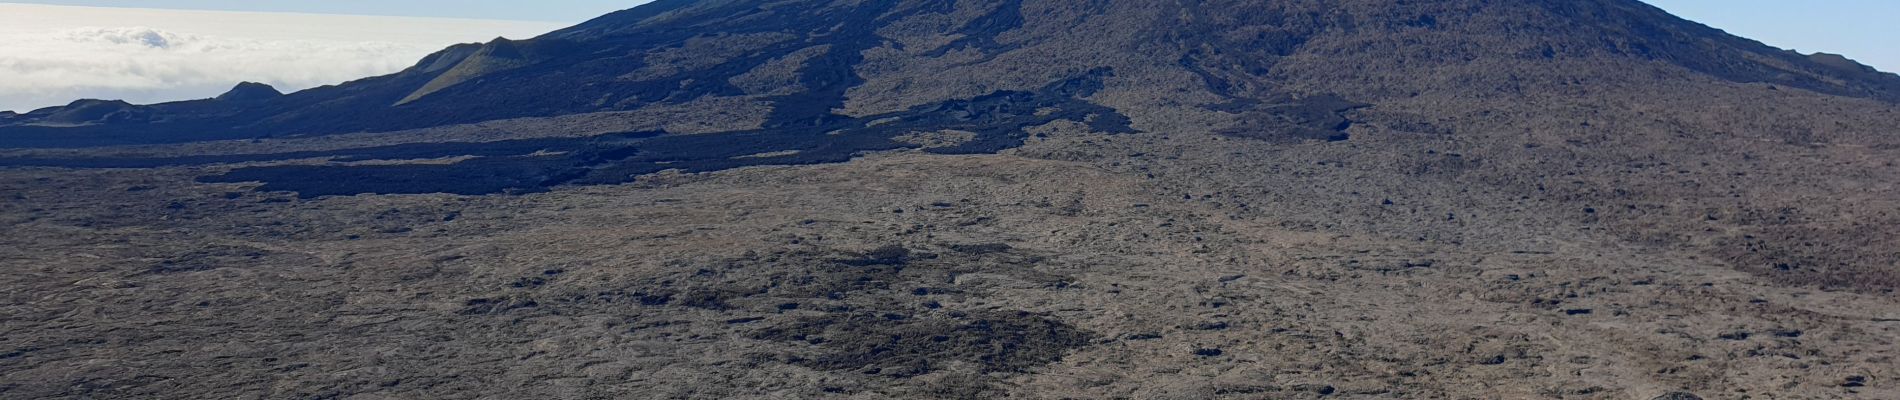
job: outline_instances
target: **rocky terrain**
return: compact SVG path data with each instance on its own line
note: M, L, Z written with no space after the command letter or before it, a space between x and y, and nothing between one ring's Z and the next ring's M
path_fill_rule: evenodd
M0 398L1010 398L1879 399L1900 397L1900 231L1900 78L1835 55L1802 55L1738 38L1630 0L1383 1L663 0L533 39L451 47L398 74L289 94L248 83L217 99L152 105L92 100L0 118L0 275Z

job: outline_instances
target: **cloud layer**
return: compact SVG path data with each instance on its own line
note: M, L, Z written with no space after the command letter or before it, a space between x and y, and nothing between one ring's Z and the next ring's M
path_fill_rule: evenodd
M0 77L0 110L25 111L41 107L65 104L79 98L125 99L136 104L213 97L241 81L266 82L286 92L393 72L409 66L423 56L454 43L484 41L497 36L524 37L557 28L548 23L291 14L140 10L0 4Z

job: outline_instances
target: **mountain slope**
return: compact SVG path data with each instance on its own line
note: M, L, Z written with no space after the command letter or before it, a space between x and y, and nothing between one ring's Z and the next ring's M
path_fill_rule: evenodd
M223 99L144 106L96 100L0 119L0 259L8 260L0 311L0 397L61 398L1500 398L1505 399L1900 398L1900 296L1900 110L1894 78L1836 56L1786 53L1624 0L902 0L663 0L532 39L452 46L397 74L279 96L247 84Z
M120 143L150 143L406 129L519 117L543 117L680 103L710 96L759 96L779 109L776 121L824 116L834 105L858 114L883 112L1005 89L1029 90L1083 71L1116 67L1141 90L1193 72L1206 86L1166 88L1210 93L1164 101L1199 103L1271 97L1279 87L1327 80L1383 82L1475 64L1483 77L1551 69L1579 78L1642 82L1615 72L1675 67L1727 81L1769 83L1839 95L1900 101L1900 76L1841 67L1841 60L1813 58L1771 48L1680 19L1633 0L1573 2L1513 1L1509 2L1445 1L1390 4L1383 2L1096 2L1049 4L1013 2L663 2L621 12L531 40L450 48L399 74L311 90L263 103L237 105L190 101L144 107L156 121L103 121L51 130L35 114L10 119L0 135L13 146L57 147ZM1374 75L1349 77L1299 76L1308 65L1276 68L1283 61L1305 59L1374 66L1355 68ZM734 80L771 69L796 69L796 77L746 90ZM1414 85L1395 84L1377 89L1353 88L1362 96L1388 96ZM933 83L922 76L956 77Z

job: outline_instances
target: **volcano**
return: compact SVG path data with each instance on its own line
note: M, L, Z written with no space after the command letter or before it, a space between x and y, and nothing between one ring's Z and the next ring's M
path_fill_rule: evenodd
M394 74L286 94L249 82L216 99L144 105L94 99L0 118L0 195L10 282L0 340L0 394L23 397L501 398L1899 398L1900 308L1900 78L1837 55L1785 51L1674 16L1636 0L661 0L530 39L454 45Z

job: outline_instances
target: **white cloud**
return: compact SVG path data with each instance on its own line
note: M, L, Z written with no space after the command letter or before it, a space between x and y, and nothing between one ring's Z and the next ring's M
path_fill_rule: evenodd
M136 104L213 97L241 81L266 82L286 92L398 71L430 53L455 43L485 41L498 36L522 38L559 28L551 23L414 18L127 9L0 4L0 110L24 111L45 106L62 105L79 98L125 99Z

